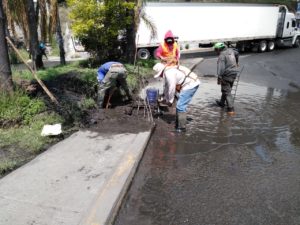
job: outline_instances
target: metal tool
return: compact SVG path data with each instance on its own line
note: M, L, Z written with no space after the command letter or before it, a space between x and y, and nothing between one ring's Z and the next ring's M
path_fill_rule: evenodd
M240 76L244 68L244 65L241 70L240 70L234 83L232 89L233 92L234 90L233 99L233 103L234 103L236 95L239 82L240 78Z

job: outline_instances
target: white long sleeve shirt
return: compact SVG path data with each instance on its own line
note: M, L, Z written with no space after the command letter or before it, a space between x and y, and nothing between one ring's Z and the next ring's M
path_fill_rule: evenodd
M164 70L165 85L164 90L164 97L167 102L172 103L173 103L175 97L176 89L176 85L178 84L182 84L183 80L184 82L181 91L185 91L186 90L191 89L197 86L201 83L197 75L193 72L190 73L190 69L186 67L182 66L177 66L173 67L169 67Z

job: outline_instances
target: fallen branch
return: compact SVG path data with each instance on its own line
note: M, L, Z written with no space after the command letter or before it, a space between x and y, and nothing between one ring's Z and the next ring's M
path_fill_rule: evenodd
M18 50L14 45L11 40L7 37L6 38L6 39L18 56L23 62L27 67L33 75L34 77L46 93L54 103L58 105L59 104L57 100L45 85L37 76L36 72L32 69L21 55Z

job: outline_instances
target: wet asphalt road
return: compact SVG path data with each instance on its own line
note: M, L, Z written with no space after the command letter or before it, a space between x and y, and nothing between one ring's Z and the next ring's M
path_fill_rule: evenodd
M204 75L201 86L189 107L189 116L191 120L188 124L188 130L186 134L176 134L172 132L174 128L173 117L162 117L157 120L157 127L150 141L136 175L115 222L115 225L256 225L300 225L300 219L300 73L300 49L284 49L262 54L245 54L241 56L240 65L244 67L237 93L235 104L236 113L235 117L230 117L221 109L214 106L214 100L220 96L220 87L216 85L216 79L206 75L216 74L216 57L206 57L205 61L197 68L198 72Z

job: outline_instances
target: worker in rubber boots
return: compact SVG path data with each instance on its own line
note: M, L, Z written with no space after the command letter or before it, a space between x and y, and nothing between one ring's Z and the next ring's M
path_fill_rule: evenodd
M227 113L230 115L235 115L233 103L233 98L231 92L233 84L237 76L238 72L238 68L239 54L236 50L229 48L228 49L224 43L217 43L214 45L214 49L218 54L219 55L217 65L217 71L218 79L217 84L221 86L221 90L222 94L220 100L216 100L217 105L221 107L225 107L225 102L227 105Z
M126 80L127 75L127 71L124 66L124 65L118 62L116 62L110 61L112 62L107 62L100 66L97 72L97 79L99 84L98 93L98 103L100 108L108 108L110 105L110 100L113 94L118 88L122 88L124 90L128 100L132 99ZM106 104L104 104L104 99L107 99Z
M171 60L172 62L175 60L176 60L176 64L178 64L180 54L179 51L179 47L171 30L167 31L164 38L164 42L160 44L160 45L156 51L156 57L160 59L163 64L169 64Z
M194 95L198 89L200 84L200 80L199 80L197 75L189 69L183 66L167 66L161 63L157 63L153 68L157 73L154 77L156 78L160 77L164 77L165 81L164 92L163 99L158 104L171 107L174 102L176 92L178 92L178 97L176 105L176 115L175 128L177 132L186 132L187 111L187 107L191 100Z

